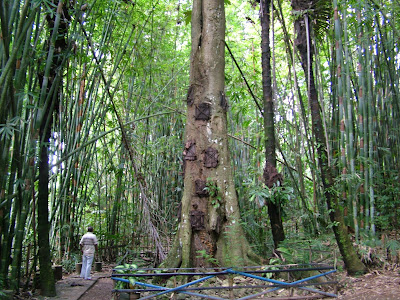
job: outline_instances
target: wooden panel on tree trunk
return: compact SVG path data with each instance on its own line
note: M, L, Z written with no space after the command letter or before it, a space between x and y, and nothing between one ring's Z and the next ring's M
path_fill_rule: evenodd
M207 121L210 120L211 114L211 105L208 103L202 103L197 106L196 105L195 115L195 119L198 120L203 120Z
M265 184L269 187L267 188L272 188L274 185L279 186L281 186L283 182L283 177L271 163L267 161L264 170L263 178L264 176Z
M197 210L197 206L195 203L193 206L194 209L190 211L190 220L191 226L193 230L203 230L205 229L204 222L204 215L205 215L203 211Z
M218 166L218 150L214 148L210 147L206 149L204 155L204 166L208 168L214 168Z
M228 107L228 105L225 94L222 91L220 94L221 98L220 100L220 104L224 111L225 112L227 111Z
M199 179L198 178L195 182L195 190L196 194L200 197L207 197L209 195L209 191L206 188L206 181L203 181Z
M191 85L188 90L187 97L186 101L188 106L192 106L194 101L194 93L193 89L194 90L192 85Z
M183 155L185 160L189 160L192 161L197 159L196 152L196 146L195 142L191 141L187 141L189 142L186 142L184 152L183 150Z

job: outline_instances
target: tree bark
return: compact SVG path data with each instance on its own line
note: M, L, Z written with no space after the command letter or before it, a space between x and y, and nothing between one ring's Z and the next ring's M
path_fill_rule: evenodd
M49 159L47 146L49 142L50 132L50 127L41 129L40 134L40 150L39 173L38 200L37 206L38 214L38 239L39 249L40 279L41 295L52 297L56 295L55 282L52 267L50 246L49 239L50 224L48 219L49 215L48 208L48 202L49 190L48 186L49 172Z
M184 165L184 189L181 208L181 218L178 231L174 245L163 264L167 267L191 267L248 265L258 259L251 250L241 227L239 210L228 148L227 123L226 111L227 107L224 92L224 68L225 62L224 53L225 23L224 0L194 0L192 14L190 85L187 100L187 116L185 136Z
M67 49L66 36L70 18L67 7L63 5L63 1L59 0L54 15L48 14L46 17L49 29L49 47L47 60L44 72L40 77L41 86L40 105L42 106L43 114L40 125L39 138L40 138L39 149L39 174L38 197L37 207L38 215L38 235L40 274L41 295L51 297L56 295L54 275L52 269L52 258L49 239L50 226L48 206L49 192L48 181L49 183L49 145L52 127L55 118L53 112L58 112L59 102L58 95L59 95L63 64L63 55Z
M330 220L333 224L333 229L337 243L345 264L347 271L350 275L366 273L366 267L361 261L356 252L349 237L337 196L334 191L334 176L333 167L329 165L327 153L327 142L325 138L320 106L312 68L313 59L312 42L310 31L312 25L310 21L311 17L305 12L312 3L302 1L292 0L292 6L294 11L303 12L303 14L299 14L295 21L295 30L296 34L295 45L300 55L301 63L306 76L308 86L309 102L311 112L313 133L317 144L317 153L324 193L329 211Z
M274 109L271 74L271 61L270 38L270 14L271 0L261 0L260 4L261 36L262 60L262 74L263 92L264 114L265 155L266 159L266 164L264 172L268 172L267 177L273 177L270 173L271 167L276 170L276 146L274 122ZM275 201L267 200L268 211L274 244L275 248L277 248L280 242L284 240L285 238L284 230L282 221L281 206L279 199Z

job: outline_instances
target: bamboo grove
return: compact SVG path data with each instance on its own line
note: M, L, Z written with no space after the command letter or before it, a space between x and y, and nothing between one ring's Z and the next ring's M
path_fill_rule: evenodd
M102 260L114 262L129 249L137 249L147 242L155 254L154 264L160 263L165 257L176 229L183 186L183 136L185 120L185 102L189 78L191 0L121 0L105 1L7 0L0 3L1 32L0 117L0 286L15 290L28 284L38 270L48 273L53 263L62 263L67 269L79 260L78 241L87 225L93 225L100 242L100 252ZM390 230L399 226L400 164L397 159L400 149L399 67L400 7L397 1L358 0L350 1L309 0L308 10L293 10L290 1L271 1L271 53L277 168L284 176L284 187L267 188L262 177L264 158L263 114L259 109L262 97L260 1L226 1L226 60L225 81L228 104L230 146L242 219L248 239L258 254L267 256L273 247L265 200L281 199L286 240L314 237L321 233L331 233L332 224L328 215L317 159L318 142L313 131L309 98L309 77L301 67L301 60L295 46L295 20L312 19L308 29L311 40L306 49L314 56L312 66L323 121L327 161L334 171L334 185L331 192L338 196L345 222L359 244L378 237L383 230ZM42 288L48 296L54 294L51 277L46 288L42 277Z

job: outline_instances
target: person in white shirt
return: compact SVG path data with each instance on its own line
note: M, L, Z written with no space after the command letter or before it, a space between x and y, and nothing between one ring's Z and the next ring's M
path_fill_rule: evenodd
M86 280L91 280L91 268L94 258L95 253L97 250L98 241L96 235L93 234L93 227L89 226L87 229L87 233L83 235L80 241L80 248L83 254L82 259L82 265L80 277L85 279Z

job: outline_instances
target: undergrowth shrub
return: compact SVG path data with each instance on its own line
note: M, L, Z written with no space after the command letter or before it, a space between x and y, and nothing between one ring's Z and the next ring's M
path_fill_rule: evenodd
M76 263L79 263L81 260L81 255L77 253L70 253L70 254L67 259L63 259L61 263L61 264L63 268L67 273L71 273L75 271Z

